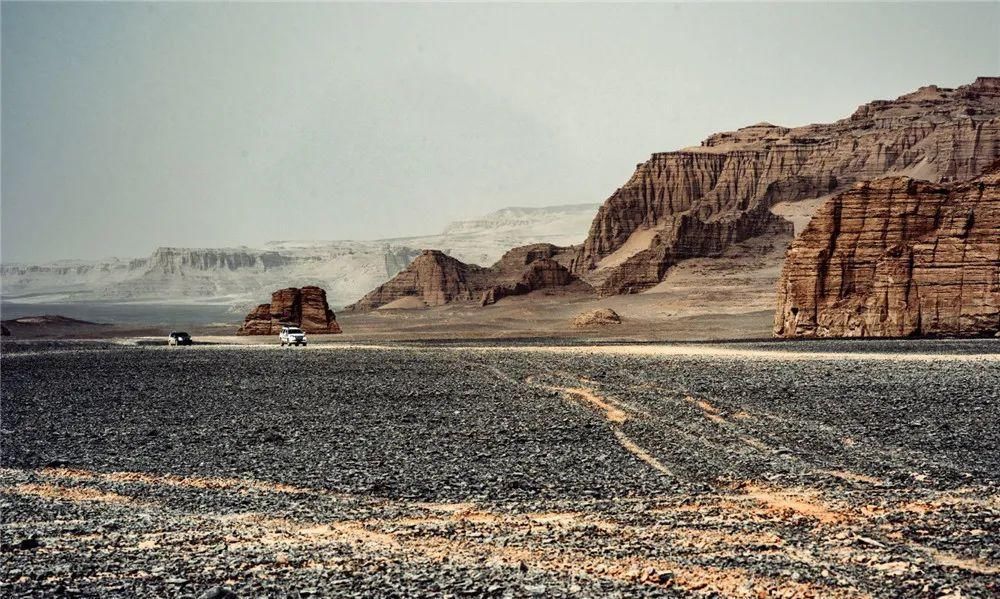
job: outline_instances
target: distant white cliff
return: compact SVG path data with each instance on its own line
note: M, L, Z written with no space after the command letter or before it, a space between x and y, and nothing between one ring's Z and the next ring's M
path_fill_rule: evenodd
M231 305L241 309L259 302L275 289L292 286L318 285L326 289L331 305L338 307L350 304L406 267L422 249L439 249L467 263L492 264L509 248L536 242L570 245L583 242L597 209L597 203L537 208L504 208L478 219L450 223L440 235L368 241L276 241L259 248L158 248L147 258L88 261L59 261L42 264L4 264L0 269L3 301L48 303L82 301L210 303Z

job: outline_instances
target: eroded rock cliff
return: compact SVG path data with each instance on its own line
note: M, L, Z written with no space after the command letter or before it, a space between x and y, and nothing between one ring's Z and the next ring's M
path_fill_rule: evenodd
M545 257L536 259L530 262L523 271L519 280L495 285L485 290L479 303L484 306L493 304L505 297L526 294L539 289L562 287L568 285L576 279L566 267L560 264L554 259Z
M995 335L1000 328L1000 160L986 174L967 183L941 184L897 176L859 184L827 201L789 249L779 284L774 334L783 337L933 336Z
M613 194L598 211L585 242L572 263L572 271L594 285L603 294L638 292L657 284L671 266L681 259L717 255L734 243L760 235L791 235L791 224L769 211L777 203L822 197L849 188L853 183L888 175L907 175L936 182L964 180L979 174L1000 155L1000 78L984 77L954 90L929 86L891 101L875 101L858 108L852 116L834 123L788 128L762 123L731 132L712 135L698 147L655 155L638 166L630 180Z
M487 268L462 262L438 250L426 250L403 271L346 309L363 310L400 306L411 307L414 299L422 306L437 306L455 302L479 300L482 305L494 303L503 297L524 294L537 289L565 286L577 280L567 269L576 249L541 243L513 248L503 255L499 261Z
M273 292L270 303L261 304L248 314L241 328L237 331L237 335L266 335L277 334L285 323L298 326L308 333L323 334L334 334L342 332L334 313L328 305L325 289L313 286L307 286L300 288L286 288Z
M474 265L466 264L438 250L424 250L403 270L390 280L367 294L357 302L347 307L348 310L367 310L382 307L405 298L416 297L428 306L436 306L456 301L473 299L486 283L487 269Z

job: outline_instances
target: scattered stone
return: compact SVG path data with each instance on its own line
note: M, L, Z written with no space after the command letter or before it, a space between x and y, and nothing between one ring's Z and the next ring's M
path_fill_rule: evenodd
M199 596L199 599L238 599L237 594L227 587L217 586L206 591Z

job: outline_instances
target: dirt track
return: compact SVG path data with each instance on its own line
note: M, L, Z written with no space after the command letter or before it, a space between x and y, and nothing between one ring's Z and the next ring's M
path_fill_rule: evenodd
M919 342L702 345L696 356L675 349L625 351L493 347L382 349L137 348L98 344L5 344L3 359L2 569L0 595L67 593L94 596L196 596L216 586L229 586L240 595L421 595L750 596L991 596L1000 591L1000 430L1000 370L996 342ZM15 547L34 536L40 548Z

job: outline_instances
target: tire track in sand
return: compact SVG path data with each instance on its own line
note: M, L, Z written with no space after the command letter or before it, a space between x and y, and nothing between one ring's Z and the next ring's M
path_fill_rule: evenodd
M635 457L660 473L672 476L673 472L651 454L633 441L623 430L621 426L633 417L625 410L596 393L593 389L586 387L567 387L541 384L534 381L534 377L529 377L524 381L529 385L549 391L560 393L569 398L597 410L608 424L616 440L623 448Z
M568 387L544 384L536 382L534 374L521 381L491 365L472 362L468 362L485 368L501 379L514 384L522 384L552 392L560 393L564 396L597 410L608 424L610 429L619 445L635 457L661 474L670 476L674 476L673 472L654 456L633 441L622 429L622 425L631 419L632 415L623 407L619 407L617 403L601 396L589 387Z

